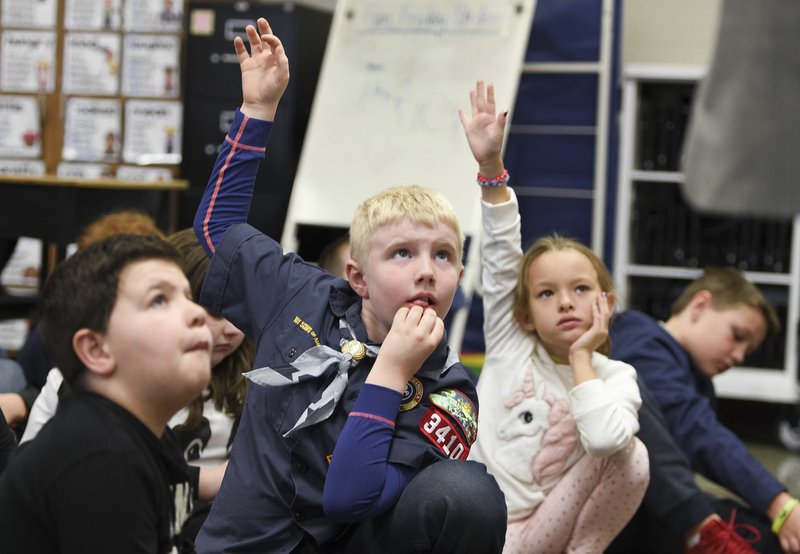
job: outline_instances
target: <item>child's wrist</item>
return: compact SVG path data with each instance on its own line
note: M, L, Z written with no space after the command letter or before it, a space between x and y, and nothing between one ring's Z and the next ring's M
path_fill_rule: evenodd
M266 105L251 104L244 102L240 108L241 112L248 117L270 122L274 121L277 110L277 105Z
M483 188L493 187L497 187L506 186L509 180L509 175L508 171L504 169L501 173L493 177L486 177L480 171L477 175L477 184Z
M798 498L790 497L783 505L781 509L772 521L771 531L775 534L779 534L785 523L798 503Z

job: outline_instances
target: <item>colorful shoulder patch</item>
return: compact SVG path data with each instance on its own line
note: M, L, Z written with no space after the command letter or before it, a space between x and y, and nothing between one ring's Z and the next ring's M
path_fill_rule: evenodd
M424 393L422 383L416 377L412 377L407 383L404 391L399 408L401 412L410 410L417 406L421 400Z
M463 393L455 389L447 389L430 394L429 398L432 403L446 412L456 419L462 430L469 444L473 444L477 436L477 413L473 404L469 398Z

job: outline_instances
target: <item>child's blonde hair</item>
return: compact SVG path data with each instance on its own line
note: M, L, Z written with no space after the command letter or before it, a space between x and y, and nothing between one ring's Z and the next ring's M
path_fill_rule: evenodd
M366 259L372 237L377 229L387 224L406 218L413 222L433 226L441 222L449 226L455 231L458 241L457 255L459 263L462 261L464 237L457 215L451 203L441 194L434 190L416 185L388 188L362 202L356 209L350 229L350 239L351 257L363 265Z
M513 302L513 315L518 324L523 327L531 320L528 300L531 295L527 285L527 272L531 264L542 255L554 252L573 250L582 254L588 259L595 270L601 290L610 294L614 293L613 280L607 268L600 258L588 247L576 240L556 234L551 234L538 239L525 253L520 264ZM610 339L607 339L596 351L606 355L610 354Z
M743 274L733 267L709 267L704 269L703 275L689 284L671 306L671 316L677 315L687 307L694 296L699 292L704 290L710 292L712 297L712 303L715 309L722 310L739 306L748 306L762 312L766 325L766 337L774 337L780 329L780 320L775 309L767 300L762 293L754 284L747 280Z

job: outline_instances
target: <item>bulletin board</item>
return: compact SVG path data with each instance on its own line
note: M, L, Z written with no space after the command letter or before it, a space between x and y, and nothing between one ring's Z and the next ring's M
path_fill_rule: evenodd
M184 0L0 0L0 176L49 177L56 185L61 180L117 181L135 183L176 183L181 160L183 109L181 84L182 64Z

